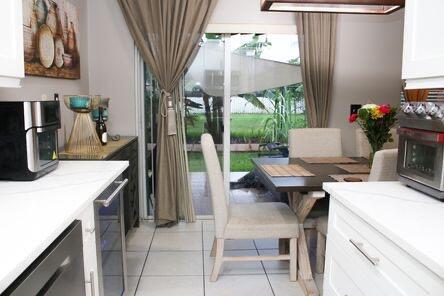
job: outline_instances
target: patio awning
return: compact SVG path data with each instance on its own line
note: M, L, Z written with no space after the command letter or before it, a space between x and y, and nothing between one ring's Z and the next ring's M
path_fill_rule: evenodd
M302 81L300 66L291 64L257 58L253 56L248 56L235 53L231 53L231 60L232 69L231 78L231 96L266 90L298 83ZM192 65L189 69L186 76L186 85L199 85L204 92L211 96L223 97L223 88L224 76L223 78L224 62L224 45L218 42L206 42L201 47Z

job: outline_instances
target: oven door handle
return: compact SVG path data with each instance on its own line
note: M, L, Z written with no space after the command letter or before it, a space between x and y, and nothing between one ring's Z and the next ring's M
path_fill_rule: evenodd
M126 185L128 183L128 179L126 178L122 181L115 181L116 184L120 184L119 185L111 195L105 200L96 200L96 202L101 204L105 207L108 207L112 202L117 195L118 197L118 195Z

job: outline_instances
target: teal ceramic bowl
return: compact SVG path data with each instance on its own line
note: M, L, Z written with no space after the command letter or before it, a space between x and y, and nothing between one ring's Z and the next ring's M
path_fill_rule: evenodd
M75 112L80 113L88 113L98 106L100 100L100 96L86 95L66 95L65 97L64 95L64 100L66 107Z
M77 109L89 109L90 102L90 98L89 97L81 96L73 96L69 98L69 102L70 108L74 110Z

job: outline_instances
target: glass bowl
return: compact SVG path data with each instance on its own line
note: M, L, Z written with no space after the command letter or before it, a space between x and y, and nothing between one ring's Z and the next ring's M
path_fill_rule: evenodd
M110 98L107 98L103 97L105 98L100 98L100 101L98 107L93 110L91 114L94 121L97 121L99 118L99 107L102 107L103 109L103 114L102 114L104 122L108 120L109 111L108 113L109 102Z
M64 98L64 102L66 106L66 107L75 112L80 113L89 113L93 110L99 106L100 100L100 96L98 95L65 95Z

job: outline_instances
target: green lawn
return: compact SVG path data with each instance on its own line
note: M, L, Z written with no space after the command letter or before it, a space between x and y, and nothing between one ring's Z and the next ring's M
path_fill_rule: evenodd
M245 143L252 142L259 142L263 136L263 132L265 121L272 115L266 114L231 114L231 138L236 140L237 143L241 142ZM194 125L187 124L187 131L186 129L188 143L199 141L201 134L206 132L204 128L206 120L204 114L198 114L195 119ZM294 115L298 121L302 126L305 122L305 118L303 114Z
M230 170L239 172L246 171L250 171L253 169L253 165L250 159L258 157L258 152L232 152L231 157ZM202 172L206 171L202 153L200 152L188 152L189 166L190 172ZM220 162L222 163L222 154L220 154L219 157Z

